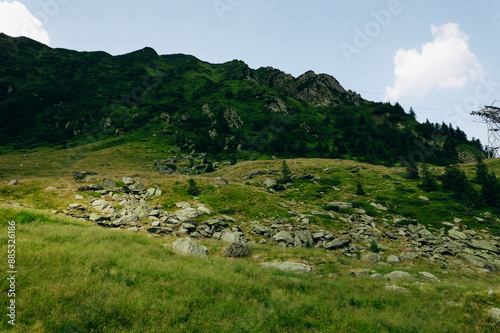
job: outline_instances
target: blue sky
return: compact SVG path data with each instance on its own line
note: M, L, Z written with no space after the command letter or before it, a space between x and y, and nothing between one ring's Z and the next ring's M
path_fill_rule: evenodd
M496 99L500 99L500 0L459 1L397 0L346 1L328 0L150 0L137 1L119 0L0 0L0 30L11 35L31 35L52 46L83 51L102 50L112 54L124 54L150 45L160 54L182 53L191 54L202 60L217 63L238 59L245 61L250 67L273 66L297 77L308 70L333 75L347 89L357 91L367 100L399 102L407 111L411 105L420 121L451 123L461 128L471 137L480 138L483 144L487 143L486 125L473 122L469 112L490 104Z

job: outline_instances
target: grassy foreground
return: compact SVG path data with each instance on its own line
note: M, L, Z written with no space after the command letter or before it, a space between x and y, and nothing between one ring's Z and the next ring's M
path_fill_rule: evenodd
M283 248L252 244L253 258L233 260L219 256L224 244L220 242L202 241L209 249L209 260L178 256L167 245L175 240L168 238L154 238L126 231L102 229L92 224L29 210L0 208L0 237L3 250L7 243L7 221L16 220L17 286L16 298L17 310L16 327L9 326L4 312L0 326L0 331L31 332L326 332L498 332L500 327L487 317L486 310L500 303L500 287L496 276L475 275L467 277L428 270L441 278L442 282L431 284L397 284L408 289L408 294L384 290L385 280L357 279L349 277L349 268L366 268L358 261L349 262L323 250ZM308 261L316 270L311 273L297 274L262 268L258 262L269 261ZM3 260L0 306L5 313L7 305L6 260ZM411 274L430 267L415 266L407 269ZM387 274L392 268L377 267L378 272ZM336 278L327 278L328 273L336 273Z

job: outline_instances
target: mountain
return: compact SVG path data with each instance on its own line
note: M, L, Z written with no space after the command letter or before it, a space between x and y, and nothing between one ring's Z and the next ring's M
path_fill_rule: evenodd
M418 160L436 164L449 164L482 152L479 140L469 141L463 131L446 124L418 123L411 113L406 113L401 106L367 101L353 91L344 89L334 77L309 71L297 78L271 67L251 69L243 61L235 60L221 64L210 64L189 55L159 55L149 47L124 55L113 56L103 52L80 52L63 49L54 49L24 37L13 38L0 33L0 144L4 151L48 145L68 147L101 140L114 136L137 135L144 139L153 138L188 151L205 152L220 159L252 159L264 156L349 158L377 164L393 165L400 160Z

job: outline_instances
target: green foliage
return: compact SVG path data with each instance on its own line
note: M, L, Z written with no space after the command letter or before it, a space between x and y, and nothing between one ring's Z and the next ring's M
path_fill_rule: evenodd
M356 185L356 190L355 194L358 195L366 195L366 193L362 186L362 185L359 181Z
M370 243L370 245L369 250L374 253L377 253L381 251L381 249L378 244L376 240L374 239L372 239Z
M479 192L475 189L473 185L467 178L465 172L461 170L457 165L451 165L446 167L444 175L442 177L442 184L443 190L453 192L453 197L457 200L463 204L467 211L471 208L479 208L482 206L483 202L482 198Z
M422 181L419 187L423 190L427 192L431 192L436 191L438 190L438 186L436 178L431 174L426 164L424 162L421 166L421 168L420 172Z
M419 176L418 167L414 160L412 159L410 159L407 164L406 171L406 177L410 179L419 179Z
M291 173L292 175L292 173L285 160L284 159L282 164L281 171L281 176L278 180L279 183L282 184L286 184L292 182Z
M197 196L200 192L198 188L195 180L191 178L189 179L188 180L188 187L187 192L188 194L193 196Z

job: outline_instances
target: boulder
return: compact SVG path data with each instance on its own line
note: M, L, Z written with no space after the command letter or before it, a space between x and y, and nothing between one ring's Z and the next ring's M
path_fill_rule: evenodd
M439 279L437 277L430 273L426 272L419 272L419 277L420 277L425 280L436 282L439 282Z
M400 258L397 256L393 255L389 255L387 258L387 263L393 264L400 263Z
M498 253L500 251L499 250L495 243L493 242L478 240L472 240L468 243L467 243L469 246L477 249L486 250L492 252Z
M384 277L392 281L403 282L412 282L414 279L411 274L407 273L409 272L399 271L394 271L390 273L385 275Z
M176 212L175 214L181 222L189 219L193 219L198 217L203 214L199 210L192 208L185 208Z
M181 209L191 208L193 206L187 202L179 202L175 203L176 207L180 208Z
M20 182L16 179L12 179L14 180L9 181L8 185L11 186L18 185L19 183Z
M173 249L175 253L186 255L196 256L204 258L207 258L207 248L204 246L198 243L193 239L189 237L185 237L187 238L182 238L173 243Z
M294 262L277 262L279 263L271 262L264 262L261 266L268 268L273 268L278 269L284 271L305 272L309 272L313 269L310 265Z
M381 260L381 256L375 253L366 253L368 254L364 254L361 259L364 261L374 264Z
M240 241L241 233L239 232L234 232L228 231L223 234L221 238L222 241L230 243L237 243Z
M488 314L495 322L500 323L500 309L498 308L490 308L487 312Z
M351 241L350 239L341 238L337 238L330 242L326 242L328 243L324 244L324 248L328 250L332 250L339 249L345 247L349 245Z
M116 182L110 179L106 178L104 178L101 182L101 186L106 189L111 189L116 188Z
M45 191L57 191L58 189L59 188L52 186L48 186L50 187L45 188ZM79 191L81 190L79 189L78 189Z
M236 258L247 257L251 255L251 249L249 245L244 243L239 242L235 242L233 243L223 250L222 255L226 257L232 257Z
M300 230L296 232L295 233L295 245L298 246L312 246L313 244L313 238L311 232L308 230Z
M122 177L122 182L125 183L123 184L128 186L134 184L134 182L132 178L130 177Z
M152 197L156 195L156 191L158 191L154 188L148 188L146 192L150 197Z
M405 293L406 293L409 291L405 288L392 285L388 285L383 287L385 288L383 289L390 291L395 291Z
M78 188L77 191L81 192L90 191L98 191L103 190L103 187L100 185L92 184L88 184L90 185L85 185Z
M453 239L456 240L467 240L469 237L465 234L456 229L451 229L449 230L448 231L448 236Z
M277 242L283 242L287 244L292 244L294 243L294 239L290 233L285 231L280 231L280 232L273 236L273 240Z
M338 207L340 209L349 209L353 207L353 205L352 203L342 202L330 202L326 204L328 205L326 206L334 207Z
M101 211L105 209L109 204L110 203L105 200L97 199L99 200L94 200L92 203L92 207L94 207L96 209Z

